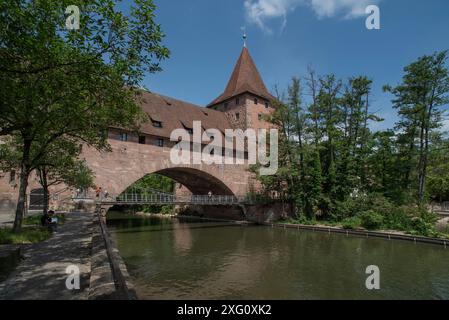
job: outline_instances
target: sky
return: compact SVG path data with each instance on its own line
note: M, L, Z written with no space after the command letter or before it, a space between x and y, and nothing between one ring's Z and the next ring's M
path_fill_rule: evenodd
M160 24L166 36L164 43L171 51L171 57L161 64L163 72L148 75L142 84L154 92L204 106L221 94L224 89L243 46L242 27L246 26L247 46L269 90L277 86L284 91L293 76L304 77L309 65L320 75L332 73L342 79L365 74L374 81L371 111L386 120L382 123L372 125L373 129L379 130L393 127L396 120L396 111L392 108L390 95L381 91L384 84L398 84L403 74L403 68L423 55L449 49L449 1L444 0L226 0L154 0L157 7L156 22ZM380 30L368 30L364 24L369 14L364 13L367 5L377 5L380 10Z

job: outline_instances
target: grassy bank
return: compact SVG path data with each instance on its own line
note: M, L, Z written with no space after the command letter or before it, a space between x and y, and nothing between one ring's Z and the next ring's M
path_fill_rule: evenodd
M20 233L16 233L12 232L12 228L0 228L0 244L29 244L38 243L46 240L51 237L51 233L49 229L41 226L41 220L42 214L38 214L30 216L24 218L22 231ZM52 216L58 218L58 224L62 224L66 221L65 215L61 214Z
M41 242L46 240L51 237L51 233L47 228L36 226L25 226L20 233L14 233L11 228L0 228L0 244L29 244Z

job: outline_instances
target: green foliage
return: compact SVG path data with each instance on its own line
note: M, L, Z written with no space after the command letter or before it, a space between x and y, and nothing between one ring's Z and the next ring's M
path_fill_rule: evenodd
M161 214L166 214L166 215L174 213L173 212L173 208L174 210L173 206L165 205L164 207L163 205L160 211Z
M46 228L38 227L27 227L22 229L20 233L13 233L12 229L6 228L0 228L0 244L29 244L41 242L47 240L51 235L50 231Z
M345 218L341 223L343 228L345 229L354 230L360 228L360 227L362 223L361 219L358 217L354 216L354 217Z
M125 192L138 194L143 195L148 195L153 194L158 192L167 193L173 193L175 186L175 181L170 178L157 174L151 174L146 176L139 180L129 187L127 188ZM173 206L166 206L148 205L144 205L146 206L141 206L135 209L148 213L162 213L164 214L173 212Z
M269 121L281 130L279 146L279 170L275 176L259 177L267 195L275 193L295 204L300 219L329 221L333 223L343 223L347 228L362 226L367 229L392 229L423 234L432 234L434 221L430 214L422 208L427 200L440 201L449 200L449 140L442 137L443 108L449 103L449 72L447 66L448 53L444 51L420 58L405 68L402 83L393 88L386 85L385 89L394 95L393 104L398 111L400 119L394 130L371 132L370 123L384 121L370 112L371 90L373 81L365 76L352 77L345 81L339 80L332 74L319 77L312 71L303 79L293 78L286 98L278 93L278 104ZM307 95L311 97L308 106L302 98L302 85L304 81L308 90Z
M382 215L378 213L373 210L369 210L361 213L359 215L361 221L361 225L365 228L369 230L378 230L382 228L383 223L384 219L383 215Z
M30 226L32 225L35 226L40 226L41 224L41 220L42 214L36 214L34 215L25 217L22 224ZM66 220L66 216L63 214L56 214L51 217L53 217L58 218L58 222L59 224L63 224Z

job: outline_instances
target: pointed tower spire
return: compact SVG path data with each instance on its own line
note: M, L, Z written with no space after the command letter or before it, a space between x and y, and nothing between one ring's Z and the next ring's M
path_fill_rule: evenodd
M274 98L268 91L246 46L244 46L232 73L231 77L223 93L207 106L210 107L241 94L247 92L269 101L273 100Z

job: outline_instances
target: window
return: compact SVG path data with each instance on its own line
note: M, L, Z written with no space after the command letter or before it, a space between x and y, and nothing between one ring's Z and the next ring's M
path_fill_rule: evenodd
M139 144L146 144L146 137L144 136L139 136Z
M119 138L120 141L128 141L128 134L126 133L120 133Z
M225 108L228 108L228 104L227 101L224 105Z
M163 147L164 145L164 140L162 138L158 138L157 141L157 146L159 147Z
M259 113L258 115L258 119L260 122L263 118L263 115Z
M267 108L269 108L269 103L267 102L265 102L265 108L269 109Z
M256 104L258 104L258 99L256 98L254 98L254 104L258 105Z
M235 114L236 120L239 120L240 118L240 114L238 113Z
M162 122L153 120L152 123L154 127L158 128L162 128Z
M240 103L240 102L239 98L236 98L236 105L239 105Z

